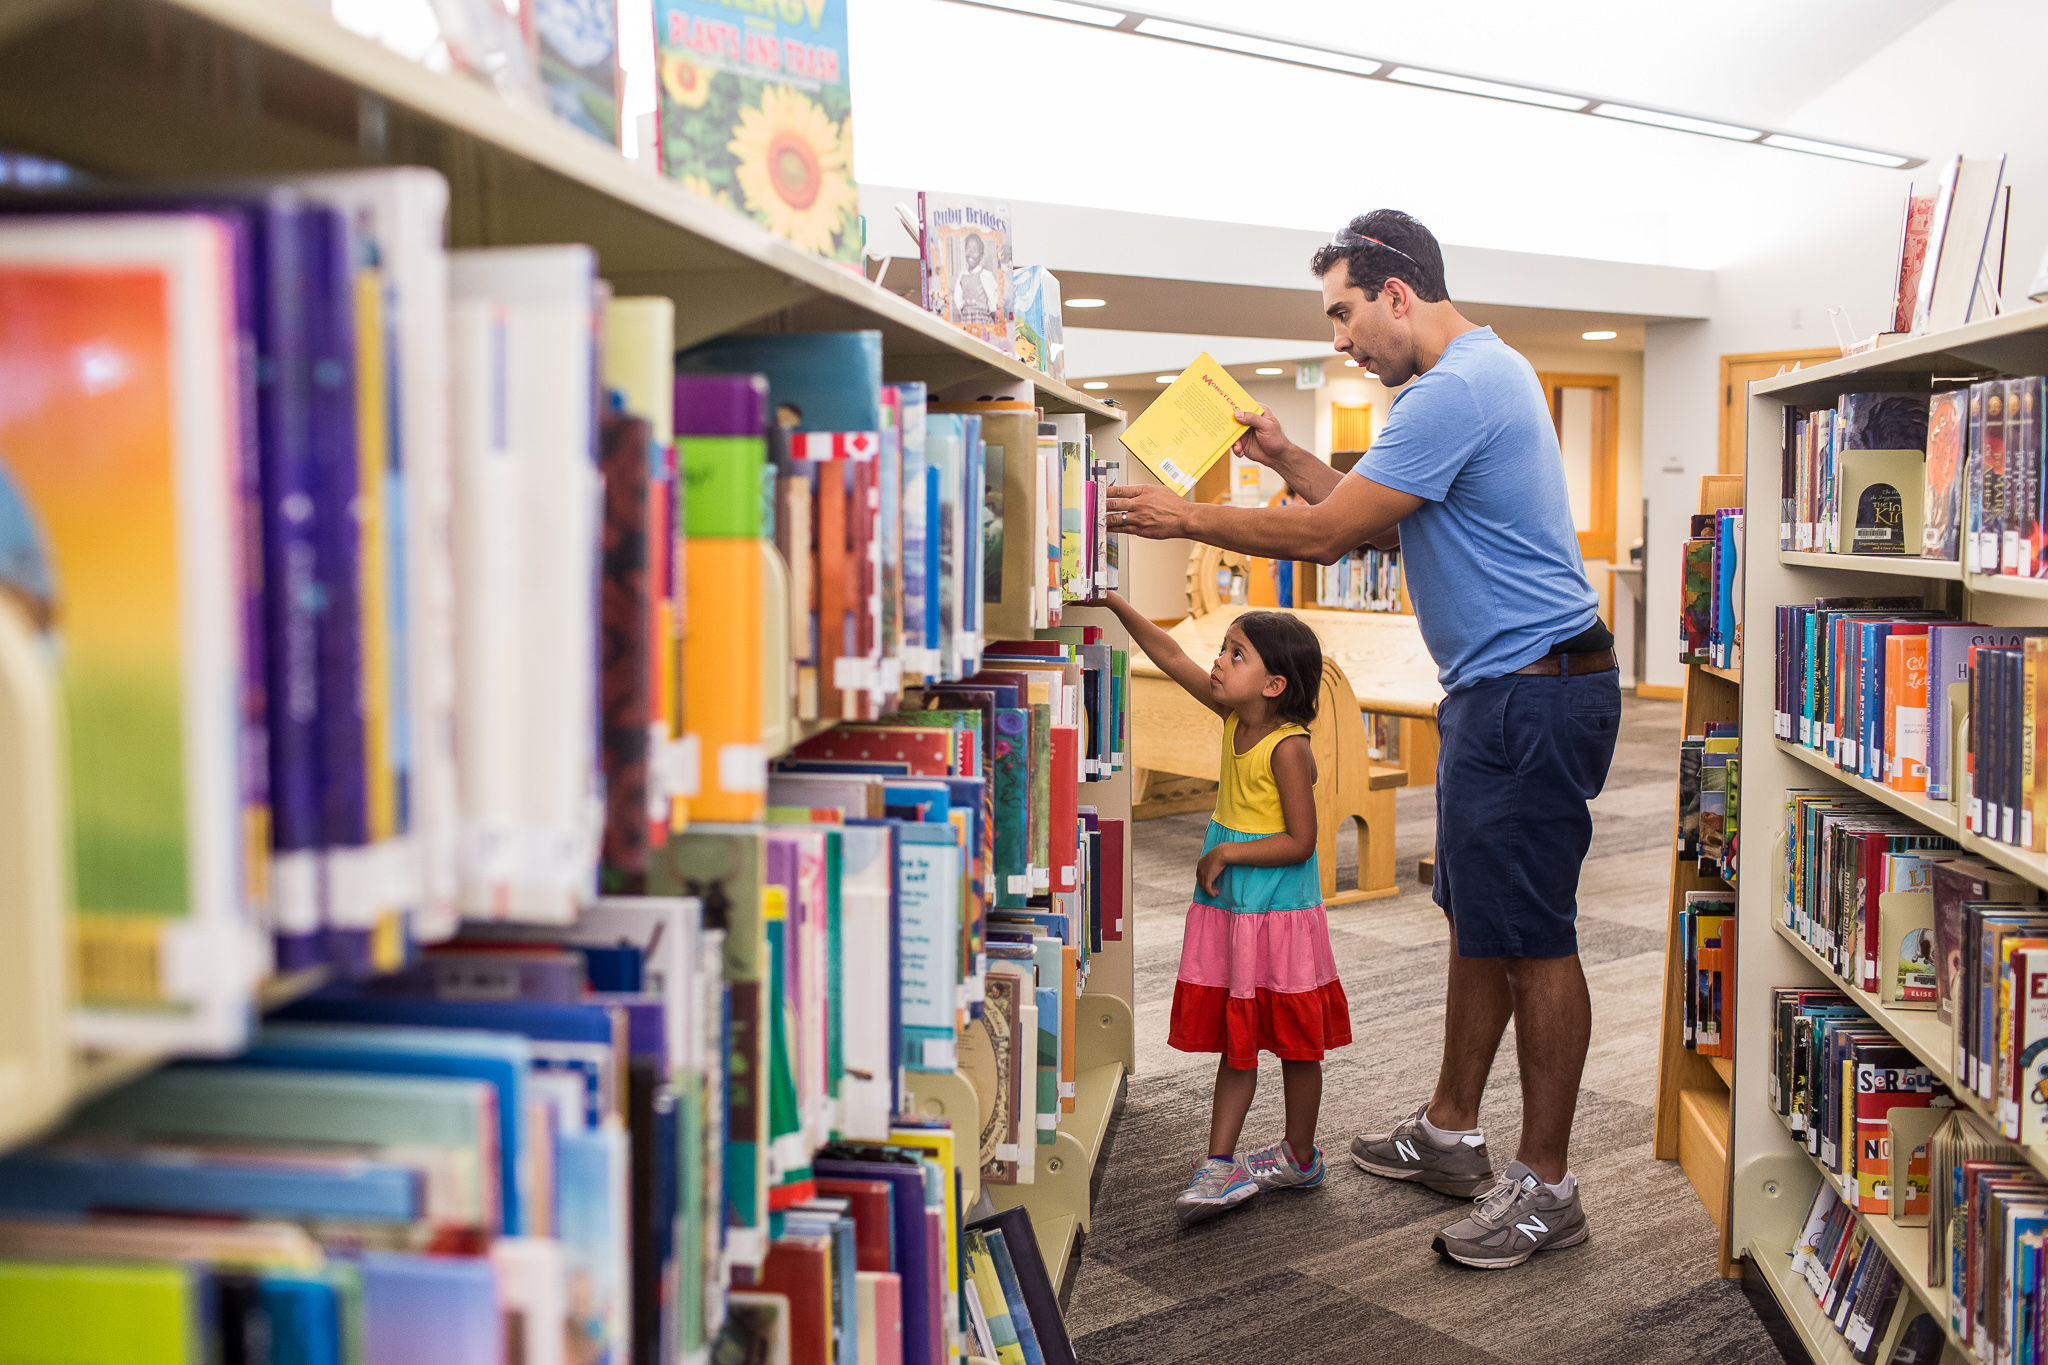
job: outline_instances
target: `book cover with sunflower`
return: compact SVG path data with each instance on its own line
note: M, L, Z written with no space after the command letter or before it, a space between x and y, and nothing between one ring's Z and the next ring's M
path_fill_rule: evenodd
M798 246L833 260L858 262L862 245L852 159L851 103L848 79L846 0L777 0L737 5L717 0L655 0L662 168L686 189L739 211Z

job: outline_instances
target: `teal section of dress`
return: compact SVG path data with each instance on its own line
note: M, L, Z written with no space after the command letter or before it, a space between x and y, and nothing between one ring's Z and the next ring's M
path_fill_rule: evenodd
M1192 902L1240 914L1259 914L1268 911L1302 909L1322 905L1318 857L1313 851L1305 861L1290 865L1270 867L1235 865L1227 866L1218 882L1218 895L1212 896L1202 889L1198 878ZM1227 827L1211 818L1203 847L1204 854L1219 843L1248 843L1273 836L1245 833Z

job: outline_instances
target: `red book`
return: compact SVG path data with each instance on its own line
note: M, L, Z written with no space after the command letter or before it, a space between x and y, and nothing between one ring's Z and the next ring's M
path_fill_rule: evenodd
M751 1289L787 1296L790 1306L789 1321L790 1365L831 1365L831 1305L830 1238L798 1237L772 1241L761 1272Z
M857 1269L863 1272L888 1272L894 1270L890 1193L888 1182L837 1178L818 1178L815 1183L819 1197L847 1200L855 1224Z
M910 776L943 777L955 775L955 732L938 726L839 726L802 742L790 754L800 760L869 763L908 763Z
M1071 646L1059 641L1036 641L1001 640L985 642L984 647L984 657L1000 656L1027 657L1061 660L1069 659Z
M1101 920L1103 941L1121 941L1123 937L1124 903L1123 899L1125 883L1124 870L1126 830L1124 821L1104 818L1100 821L1102 860Z
M1080 732L1078 727L1056 725L1051 728L1050 816L1050 853L1052 869L1052 889L1055 893L1076 891L1079 887L1077 834Z
M937 1362L947 1360L945 1310L954 1301L949 1293L946 1248L946 1213L943 1209L927 1208L925 1212L927 1239L927 1264L931 1288L927 1298L933 1309L927 1330L931 1344L930 1361Z

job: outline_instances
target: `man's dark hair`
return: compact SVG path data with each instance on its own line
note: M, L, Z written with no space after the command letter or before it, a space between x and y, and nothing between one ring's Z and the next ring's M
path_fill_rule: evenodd
M1431 231L1405 212L1383 208L1351 219L1340 239L1317 249L1311 260L1311 273L1319 279L1341 260L1348 263L1350 282L1361 289L1369 300L1376 299L1388 278L1399 277L1424 302L1441 302L1449 299L1440 245Z
M1234 623L1260 658L1267 673L1284 679L1285 689L1273 703L1282 720L1308 727L1317 716L1323 656L1319 641L1311 629L1297 617L1287 612L1259 610L1242 613Z

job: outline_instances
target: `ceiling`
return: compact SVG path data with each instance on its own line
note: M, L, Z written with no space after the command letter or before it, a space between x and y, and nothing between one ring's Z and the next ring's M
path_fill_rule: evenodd
M1575 257L1716 269L1825 227L1824 217L1899 201L1913 175L1595 118L1352 77L940 0L851 0L850 71L855 97L855 170L862 182L1321 232L1372 206L1406 208L1449 243ZM1565 8L1479 0L1454 5L1393 5L1355 0L1294 0L1258 8L1255 21L1280 36L1314 37L1386 56L1690 110L1707 117L1760 119L1811 136L1870 141L1870 123L1942 98L1931 85L1892 82L1803 122L1800 113L1874 54L1911 47L1942 0L1731 0L1724 4L1581 0ZM1150 0L1150 7L1241 27L1248 22L1242 0ZM1029 95L991 98L990 65L1033 73ZM1919 156L1952 150L1908 141L1897 150ZM1767 206L1797 203L1801 213L1767 212Z

